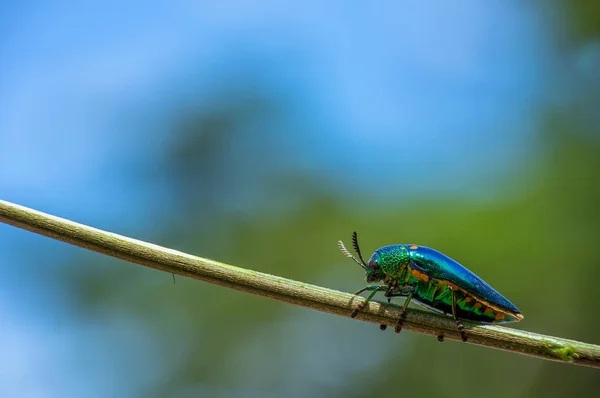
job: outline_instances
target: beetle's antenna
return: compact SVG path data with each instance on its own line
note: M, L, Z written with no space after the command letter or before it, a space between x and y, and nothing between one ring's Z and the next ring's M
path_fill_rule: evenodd
M352 259L357 264L361 266L362 268L367 269L367 267L362 263L356 259L357 258L353 256L344 245L341 240L338 240L338 246L344 255L345 256Z
M360 259L362 264L366 266L366 264L363 258L362 257L360 249L358 244L357 235L356 231L354 231L352 235L352 238L353 246Z
M352 259L354 261L360 266L364 269L366 270L366 265L362 263L351 254L346 248L341 240L339 241L338 242L338 246L343 254L347 257Z

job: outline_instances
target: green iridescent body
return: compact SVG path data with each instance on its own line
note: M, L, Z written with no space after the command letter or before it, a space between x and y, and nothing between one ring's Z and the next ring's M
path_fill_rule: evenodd
M352 318L371 300L378 291L384 291L389 303L392 297L402 296L406 298L395 330L399 334L406 316L407 308L411 300L430 309L453 317L463 340L467 342L466 331L460 319L488 323L500 323L517 322L524 318L518 308L476 275L451 258L433 249L423 246L398 244L381 247L374 252L367 263L363 259L358 245L356 233L352 236L354 248L359 257L360 261L350 254L341 241L337 243L344 254L351 258L365 270L367 283L383 282L383 285L370 285L354 293L371 292L367 299L353 311ZM443 341L443 335L439 335L438 340ZM386 325L381 325L384 330Z
M452 296L454 291L456 295L456 314L458 318L479 322L492 323L501 323L516 322L523 318L519 310L484 281L455 261L439 252L426 247L414 245L393 245L380 248L373 255L370 260L376 260L384 276L383 281L388 285L398 285L394 292L402 296L408 295L408 290L405 286L414 286L413 298L416 302L428 308L448 315L452 315Z

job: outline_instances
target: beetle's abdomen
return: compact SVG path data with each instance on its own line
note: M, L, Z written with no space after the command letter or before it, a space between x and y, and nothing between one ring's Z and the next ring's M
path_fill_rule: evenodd
M498 308L494 308L481 300L470 295L461 290L456 290L457 310L457 317L463 319L477 322L494 323L500 323L515 322L521 320L513 315ZM416 285L413 297L417 303L435 311L441 312L447 315L452 315L452 291L449 285L436 280L431 279L427 281L419 280Z

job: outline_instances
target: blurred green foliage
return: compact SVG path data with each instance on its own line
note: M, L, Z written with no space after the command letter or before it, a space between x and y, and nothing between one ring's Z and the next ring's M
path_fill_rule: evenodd
M526 317L517 328L600 344L600 324L597 317L600 273L600 144L598 126L581 115L580 103L597 97L600 87L589 86L585 94L558 108L540 109L535 149L517 174L498 184L498 192L511 193L494 201L474 202L464 198L438 196L372 205L368 191L349 196L330 189L326 176L279 170L276 155L277 135L257 132L262 120L276 120L282 110L266 99L246 94L228 96L215 107L199 111L181 112L166 146L160 173L149 173L145 178L166 181L175 205L156 210L156 227L140 238L219 261L347 291L364 286L362 271L339 253L335 242L358 230L365 254L387 243L416 243L433 247L462 262L516 304ZM449 342L440 345L434 338L404 332L400 337L359 322L328 316L182 278L173 286L170 275L83 253L76 262L94 262L60 277L79 300L82 316L93 322L122 317L136 324L150 341L159 375L139 393L148 396L307 396L485 396L490 397L519 396L536 397L592 395L600 390L597 370L546 362L518 355ZM587 1L584 8L565 1L569 44L573 48L600 36L599 2ZM146 372L144 362L136 372ZM118 358L132 353L113 353Z

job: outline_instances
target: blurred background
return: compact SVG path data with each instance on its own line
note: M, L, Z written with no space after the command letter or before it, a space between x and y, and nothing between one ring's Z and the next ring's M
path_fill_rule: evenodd
M433 6L414 1L352 6L344 2L172 2L157 7L141 1L107 2L5 2L0 5L0 198L82 223L231 264L350 292L365 286L362 270L340 254L335 243L357 229L366 256L381 245L410 242L433 247L459 260L516 304L526 318L512 327L600 344L598 316L600 261L600 2L483 2L467 0ZM398 336L367 323L336 317L182 278L116 260L2 224L0 230L0 397L312 397L433 396L542 397L592 395L600 388L598 371L452 342L438 343L435 338L407 332Z

